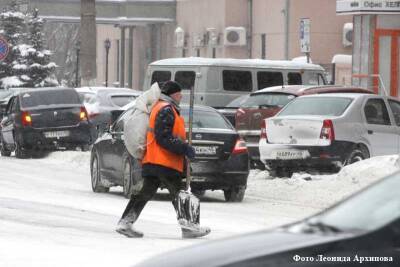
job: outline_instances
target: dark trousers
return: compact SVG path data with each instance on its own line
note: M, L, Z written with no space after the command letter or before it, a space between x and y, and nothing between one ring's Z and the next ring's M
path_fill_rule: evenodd
M145 206L148 201L151 200L156 193L158 188L160 187L161 182L167 187L173 205L176 211L177 210L176 199L179 192L181 188L181 177L172 175L168 177L164 174L160 174L157 176L148 176L144 177L143 186L140 192L136 195L132 195L130 200L127 205L121 219L124 219L133 224L138 218L141 212Z

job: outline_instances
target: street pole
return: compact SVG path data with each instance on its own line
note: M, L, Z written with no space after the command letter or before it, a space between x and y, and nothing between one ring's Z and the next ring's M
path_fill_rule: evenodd
M79 83L79 67L80 61L79 63L80 47L80 41L78 40L75 45L76 53L76 64L75 81L75 87L79 87L80 86Z
M107 38L104 42L104 44L106 52L106 62L105 79L105 86L108 87L108 62L109 54L109 50L111 46L111 42L109 38Z

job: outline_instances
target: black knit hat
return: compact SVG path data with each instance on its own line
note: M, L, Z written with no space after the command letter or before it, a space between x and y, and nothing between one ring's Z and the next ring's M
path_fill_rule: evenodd
M181 85L178 83L174 81L167 81L162 84L161 91L162 93L168 95L168 96L177 92L180 92L182 89Z

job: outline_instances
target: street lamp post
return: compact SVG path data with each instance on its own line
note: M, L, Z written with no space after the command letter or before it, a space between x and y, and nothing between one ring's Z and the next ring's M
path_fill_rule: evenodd
M80 46L80 41L78 40L75 45L76 53L76 64L75 81L75 87L79 87L79 62Z
M111 42L109 38L108 38L104 41L104 45L106 52L106 62L105 79L105 86L108 87L108 62L109 50L111 47Z

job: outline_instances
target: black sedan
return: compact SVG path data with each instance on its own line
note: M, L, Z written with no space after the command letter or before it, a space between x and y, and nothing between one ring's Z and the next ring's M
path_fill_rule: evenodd
M218 266L232 267L261 266L297 266L366 266L371 267L400 266L400 195L398 191L400 184L400 171L383 179L355 195L316 215L299 222L271 230L266 230L209 242L163 254L135 266L142 267L165 266L181 267L186 266L196 267L205 266L211 267Z
M0 142L0 151L2 156L10 156L13 150L17 158L27 158L39 151L63 149L75 149L79 147L83 149L88 149L89 145L93 142L94 128L88 118L86 110L80 100L76 91L68 88L32 88L22 90L11 97L8 103L3 117L1 121Z
M191 188L194 193L201 195L207 190L223 190L226 201L239 202L243 200L247 184L247 179L249 172L249 165L248 154L246 146L233 127L225 117L212 108L203 106L195 106L193 114L193 129L192 140L196 153L195 159L191 162L192 176ZM95 143L92 149L91 160L91 176L92 188L94 192L107 192L111 186L123 186L126 198L140 189L142 180L140 173L140 163L131 157L125 147L123 140L123 132L124 122L129 116L133 109L128 109L113 124L108 132L104 133ZM189 106L182 105L181 113L185 118L188 123Z

